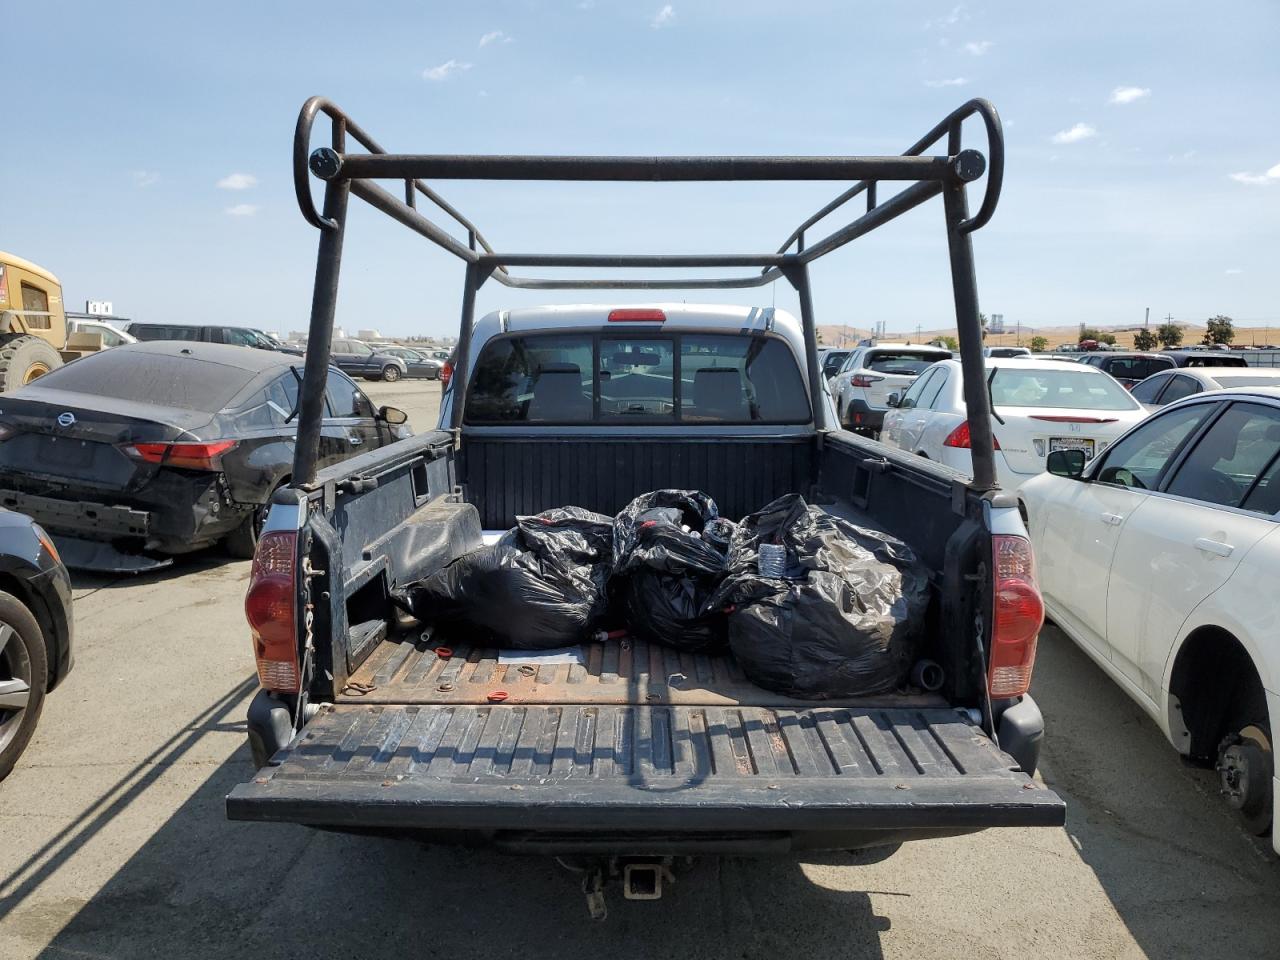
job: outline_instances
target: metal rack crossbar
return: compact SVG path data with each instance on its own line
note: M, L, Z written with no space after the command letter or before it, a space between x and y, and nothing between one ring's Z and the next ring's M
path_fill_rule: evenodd
M465 262L466 272L453 389L455 398L465 393L476 292L490 278L517 289L735 289L759 287L783 278L798 291L807 365L814 416L823 401L808 265L939 195L943 198L973 462L973 489L987 491L996 489L989 402L982 373L982 341L970 234L988 223L998 203L1003 179L1004 141L998 114L987 100L973 99L955 110L900 156L816 157L687 156L671 157L499 156L389 154L332 102L315 96L304 103L295 130L293 165L296 196L304 218L321 231L293 477L301 487L314 480L348 200L354 195ZM853 185L800 224L774 253L688 255L499 253L464 215L427 184L427 180L587 181L598 182L855 181ZM759 268L745 276L675 277L524 277L511 274L512 267L615 269ZM865 212L808 245L806 234L858 196L865 196ZM963 125L971 117L979 118L985 130L988 155L962 146ZM467 234L464 242L423 214L418 205L423 198ZM321 113L331 121L330 146L311 149L313 124ZM986 173L985 190L977 214L969 215L967 187ZM313 204L309 173L325 183L322 209ZM879 184L896 181L910 184L882 201ZM378 180L402 181L402 198L378 185ZM461 427L462 402L453 403L453 427ZM924 155L945 140L945 154ZM348 137L364 151L348 152Z

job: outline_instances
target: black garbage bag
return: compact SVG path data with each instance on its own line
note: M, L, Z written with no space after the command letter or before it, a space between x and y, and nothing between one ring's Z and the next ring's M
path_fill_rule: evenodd
M517 525L493 544L464 555L436 573L407 589L408 604L417 618L449 631L464 630L470 642L523 649L549 649L583 642L604 615L607 604L606 587L612 563L612 522L609 517L575 507L565 507L517 519Z
M907 545L885 533L852 524L807 505L799 495L785 495L741 521L730 545L726 576L704 605L704 610L732 609L728 617L728 645L750 680L768 690L799 698L818 699L871 695L894 689L903 682L912 663L928 602L928 573Z
M706 600L723 575L726 560L724 546L732 534L732 524L720 518L712 498L698 491L659 490L635 498L614 520L614 590L629 631L641 639L690 652L715 652L726 645L726 619L722 611L703 609Z

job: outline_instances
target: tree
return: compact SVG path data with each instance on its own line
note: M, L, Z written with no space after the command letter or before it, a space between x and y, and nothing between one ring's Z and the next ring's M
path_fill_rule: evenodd
M1093 340L1102 343L1108 342L1106 337L1111 336L1111 342L1114 342L1114 337L1095 328L1086 328L1081 333L1079 338L1081 341L1088 340Z
M1166 322L1159 327L1156 334L1159 343L1167 349L1179 346L1183 340L1183 330L1176 323L1170 322Z
M1218 315L1208 319L1205 340L1205 344L1231 344L1234 339L1234 325L1232 319L1224 315Z
M938 338L940 344L951 351L959 351L959 344L957 338L949 335L944 335Z
M1032 351L1037 353L1046 351L1048 347L1048 338L1042 335L1035 335L1030 340L1030 346Z
M1158 343L1157 335L1145 328L1138 331L1134 338L1134 348L1141 351L1149 351L1155 349Z

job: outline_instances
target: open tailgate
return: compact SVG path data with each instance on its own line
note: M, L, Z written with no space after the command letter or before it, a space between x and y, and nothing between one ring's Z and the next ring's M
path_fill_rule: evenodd
M1016 764L961 714L949 708L858 709L839 707L792 709L761 707L506 704L404 705L340 704L323 708L290 747L226 798L230 819L411 830L745 832L925 829L942 831L1004 826L1052 826L1064 824L1064 801L1015 768Z

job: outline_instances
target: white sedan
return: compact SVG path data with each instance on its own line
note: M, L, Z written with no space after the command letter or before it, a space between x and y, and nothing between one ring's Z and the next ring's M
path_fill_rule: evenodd
M1057 449L1083 450L1087 461L1103 451L1110 442L1148 414L1111 376L1088 366L1027 358L990 358L986 360L987 387L992 403L998 482L1010 491L1044 470L1047 455ZM943 463L966 474L971 474L970 437L963 395L963 375L960 361L946 360L934 364L903 393L891 398L881 435L882 442Z
M1018 496L1036 552L1040 584L1049 617L1148 712L1180 753L1192 759L1218 765L1224 797L1256 834L1273 830L1275 781L1272 747L1273 721L1280 713L1280 635L1277 631L1276 585L1280 578L1280 387L1203 393L1166 407L1123 436L1087 468L1078 452L1051 454L1047 473L1023 485ZM1280 853L1280 831L1272 831L1275 848Z

